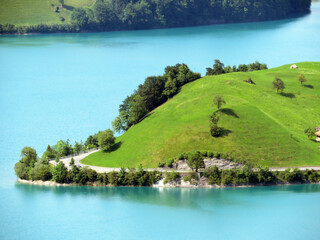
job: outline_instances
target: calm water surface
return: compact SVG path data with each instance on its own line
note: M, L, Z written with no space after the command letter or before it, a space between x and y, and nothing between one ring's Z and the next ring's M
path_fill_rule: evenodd
M217 58L230 65L252 62L256 60L267 63L271 67L302 61L320 61L320 3L314 3L311 14L297 19L259 23L222 25L177 29L125 32L78 34L64 34L21 36L0 36L0 43L0 202L0 239L31 239L84 238L137 239L193 239L197 237L208 237L218 239L320 239L320 206L320 188L316 185L243 189L207 190L166 189L162 190L147 188L51 188L16 185L13 170L14 163L19 159L19 151L26 145L35 147L41 156L48 143L53 144L60 139L80 140L95 132L110 127L110 123L117 114L118 104L139 84L149 75L161 74L166 65L184 62L194 71L205 73L205 68L212 65L213 59Z

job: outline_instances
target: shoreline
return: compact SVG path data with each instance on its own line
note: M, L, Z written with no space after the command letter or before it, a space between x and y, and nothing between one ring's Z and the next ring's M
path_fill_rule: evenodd
M67 187L74 186L101 187L141 187L164 188L191 188L195 189L202 188L210 188L214 189L229 188L249 188L256 187L279 186L299 185L310 184L320 184L320 181L315 183L309 182L302 183L298 182L290 183L283 183L261 184L254 184L242 185L232 184L224 186L216 185L211 185L207 183L203 184L202 183L196 184L189 184L191 183L183 181L182 179L180 183L169 183L165 184L163 183L164 179L162 179L158 182L157 183L150 186L123 186L103 185L97 184L87 185L83 185L68 183L58 183L51 181L43 181L39 180L35 181L20 179L20 178L16 181L21 184L25 184L41 186L52 187L61 187L59 186Z

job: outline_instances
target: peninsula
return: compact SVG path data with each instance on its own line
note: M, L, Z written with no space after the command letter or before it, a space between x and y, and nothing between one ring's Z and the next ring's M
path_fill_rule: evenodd
M148 77L133 94L127 97L119 107L119 115L112 123L114 130L123 134L115 138L111 130L101 131L88 137L85 142L77 142L72 146L69 141L60 141L55 145L49 146L40 159L36 151L28 146L21 151L22 159L14 166L18 178L33 181L53 181L61 184L65 183L85 185L141 186L160 185L198 187L259 185L320 182L320 146L316 139L320 123L318 108L320 100L319 90L320 62L304 62L268 69L266 65L258 62L236 66L226 66L216 59L212 67L207 67L207 76L200 78L200 74L192 72L184 63L166 67L164 75Z

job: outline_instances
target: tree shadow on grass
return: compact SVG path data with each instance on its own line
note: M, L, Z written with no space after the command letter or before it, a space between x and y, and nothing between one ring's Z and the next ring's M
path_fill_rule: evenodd
M310 89L314 89L314 86L312 85L303 85L303 87L310 88Z
M68 9L66 10L73 11L74 9L74 7L72 6L67 5L63 5L63 8Z
M221 134L218 136L213 136L216 138L221 138L227 136L231 133L232 133L232 131L228 129L222 128L221 129Z
M239 117L235 112L235 111L229 108L224 108L219 110L220 112L229 116L236 117L234 118L239 118Z
M288 98L295 98L295 94L291 93L280 93L280 95L281 95Z
M110 151L111 152L115 151L121 147L122 143L122 141L115 143L112 147Z

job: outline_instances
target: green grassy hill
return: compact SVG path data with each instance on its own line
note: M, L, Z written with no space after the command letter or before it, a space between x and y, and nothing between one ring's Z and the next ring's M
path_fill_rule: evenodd
M70 19L70 16L73 9L79 7L88 7L92 5L96 0L64 0L64 7L57 12L55 12L55 6L61 6L59 0L1 0L0 7L0 23L3 24L8 23L18 25L30 25L42 23L62 23L61 18L62 16L67 23Z
M185 151L200 150L209 150L230 153L240 158L247 159L265 166L303 166L320 165L320 153L319 144L306 138L304 130L309 127L320 126L320 62L306 62L297 64L299 69L290 70L289 65L267 70L244 73L234 73L217 76L204 77L196 81L183 86L180 93L155 110L141 122L131 128L116 140L122 145L112 153L96 152L81 161L85 164L113 167L137 167L140 163L145 167L156 167L158 163L176 156ZM225 114L221 117L219 125L231 131L230 135L219 138L213 138L209 133L209 115L217 109L211 104L214 94L219 94L223 96L227 103L222 110ZM279 77L287 84L283 95L277 94L272 87L272 82L275 77ZM308 80L302 87L295 77L300 73L304 74ZM250 76L257 85L253 85L242 81Z

